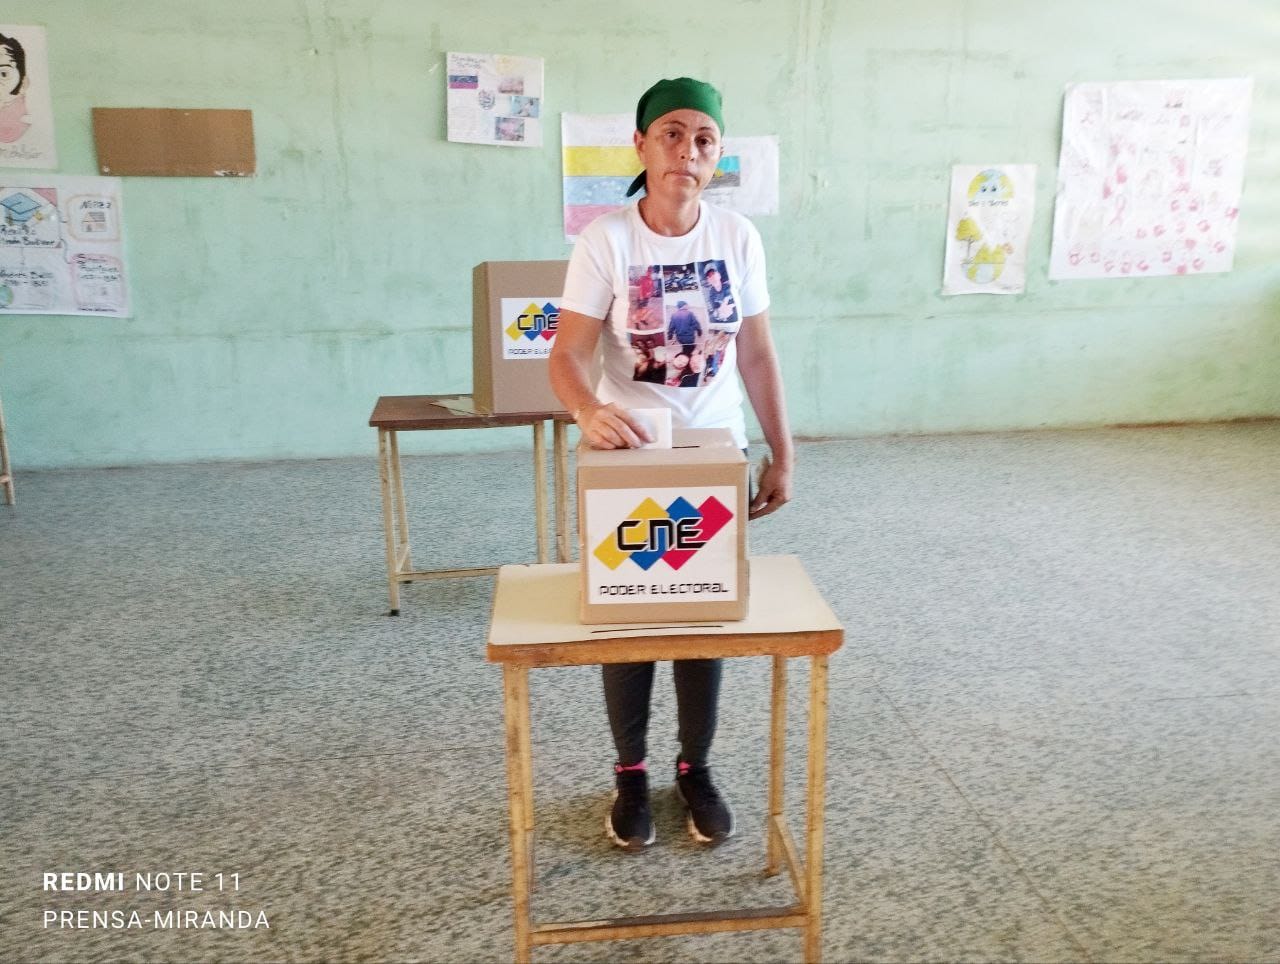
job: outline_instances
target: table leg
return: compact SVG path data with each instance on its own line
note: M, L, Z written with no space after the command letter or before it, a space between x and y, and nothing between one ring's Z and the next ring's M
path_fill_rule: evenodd
M766 862L765 875L770 876L778 874L781 843L776 827L782 818L784 806L784 778L786 719L787 658L776 654L773 658L770 750L770 772L768 798L768 819L766 823Z
M545 436L545 421L533 422L534 459L535 511L537 522L537 543L538 563L543 564L549 563L549 542L546 497Z
M531 879L529 840L533 813L530 786L532 763L529 753L530 746L527 668L508 664L503 666L507 766L508 774L515 944L515 959L518 964L529 964L531 953L530 891Z
M390 615L399 615L399 585L396 575L396 551L392 504L391 459L388 436L395 434L383 429L378 429L378 456L386 553L387 572L390 601Z
M0 405L0 484L4 488L6 505L15 505L14 485L7 441L3 409Z
M554 480L556 523L557 561L561 563L571 562L568 540L568 463L567 442L568 424L561 420L553 420Z
M404 558L398 560L398 569L408 572L413 570L411 554L410 538L400 456L398 448L398 434L394 431L390 431L390 461L394 491L394 502L399 530L399 537L397 543L397 554L403 546Z
M811 661L808 769L806 856L805 863L805 904L808 921L805 932L805 961L818 963L821 959L822 868L824 836L825 768L827 717L827 698L828 656L815 654Z
M526 684L523 697L524 724L522 730L522 741L520 751L523 772L524 794L524 818L526 834L527 874L529 892L531 895L535 885L536 873L535 846L536 842L534 812L533 771L533 758L531 742L531 715L526 673Z

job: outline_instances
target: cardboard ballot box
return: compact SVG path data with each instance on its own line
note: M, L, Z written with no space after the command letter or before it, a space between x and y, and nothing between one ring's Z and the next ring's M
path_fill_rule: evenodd
M479 263L473 270L473 395L477 411L488 414L563 411L563 407L550 388L547 361L558 325L560 307L568 261L490 262Z
M576 451L582 593L581 618L586 624L731 620L746 618L748 585L746 566L747 462L728 430L673 430L672 449L595 450L581 443Z

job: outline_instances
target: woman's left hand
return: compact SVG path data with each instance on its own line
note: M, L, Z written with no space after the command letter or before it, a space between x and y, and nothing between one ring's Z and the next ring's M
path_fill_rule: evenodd
M774 462L767 455L763 461L757 490L749 508L749 519L757 519L772 513L788 502L792 496L792 470L789 464L785 466Z

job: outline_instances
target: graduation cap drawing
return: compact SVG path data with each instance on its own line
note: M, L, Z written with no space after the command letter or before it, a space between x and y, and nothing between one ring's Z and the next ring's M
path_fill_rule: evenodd
M12 194L0 201L0 206L4 207L11 222L18 223L23 223L29 220L32 216L41 206L40 202L27 194L21 192Z

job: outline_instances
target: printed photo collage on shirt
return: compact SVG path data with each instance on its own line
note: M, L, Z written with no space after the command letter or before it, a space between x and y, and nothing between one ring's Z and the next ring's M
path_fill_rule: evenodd
M711 384L723 364L725 351L738 329L741 320L723 260L708 260L679 265L630 266L628 274L629 289L628 336L635 358L634 380L683 388Z

